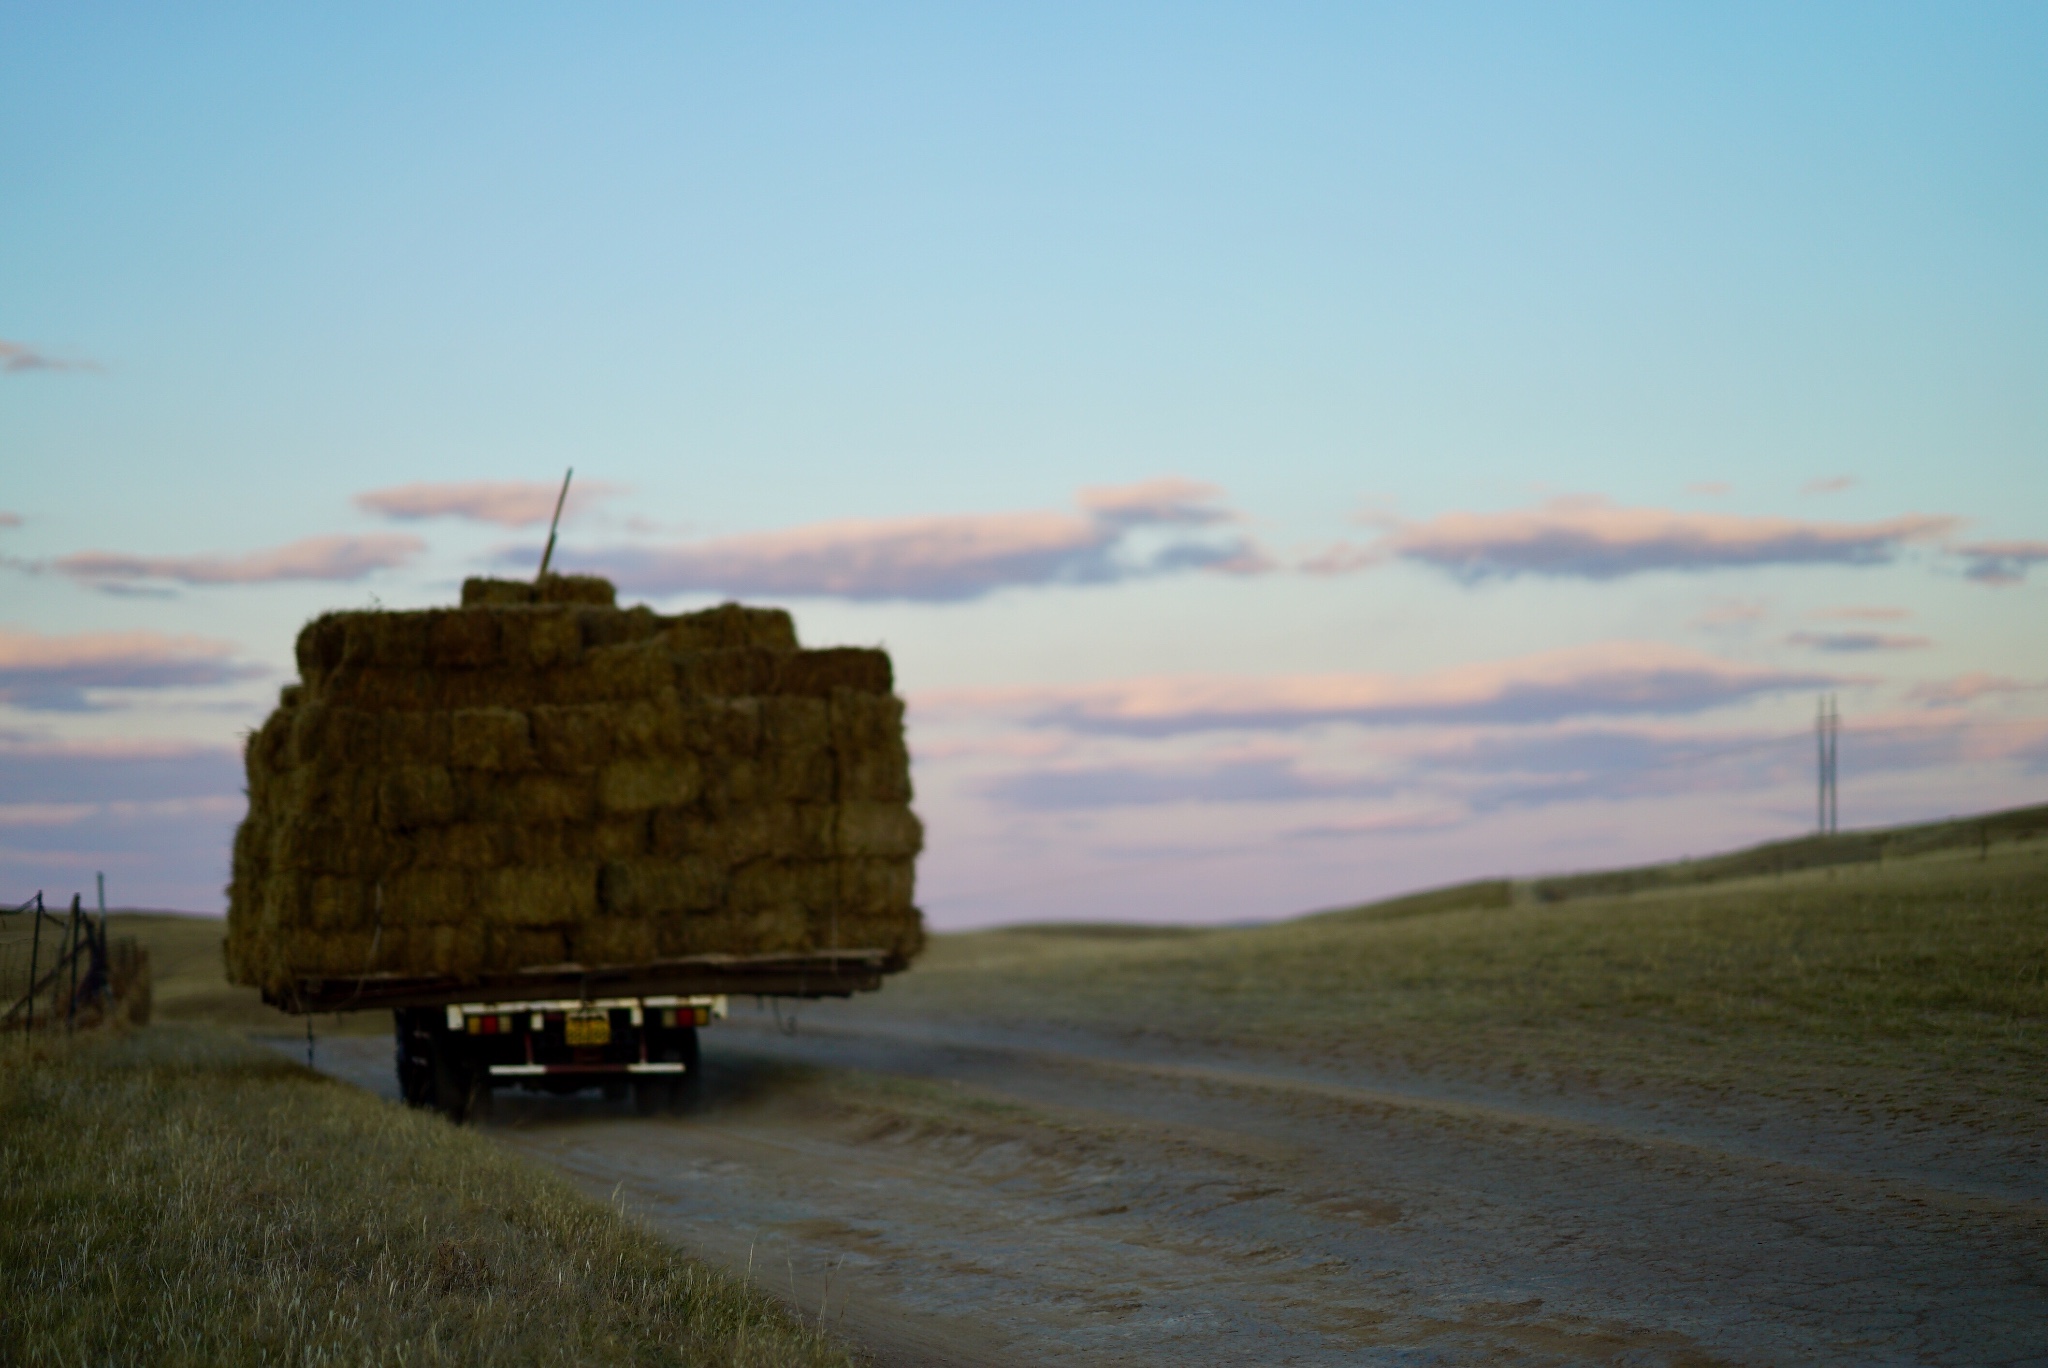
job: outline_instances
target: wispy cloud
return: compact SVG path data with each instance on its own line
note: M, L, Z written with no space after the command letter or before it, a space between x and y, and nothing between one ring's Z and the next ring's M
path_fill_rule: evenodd
M0 771L8 780L0 797L0 862L14 883L59 898L73 889L89 889L94 871L107 873L109 899L116 905L220 910L235 823L246 810L240 755L235 747L119 738L69 742L0 736Z
M915 702L921 714L987 712L1082 732L1158 735L1234 729L1291 729L1337 721L1376 726L1415 723L1540 723L1593 715L1696 713L1766 694L1843 682L1837 676L1745 665L1659 642L1618 642L1458 667L1425 675L1343 674L1262 677L1162 676L1075 686L946 691L919 695Z
M1368 796L1387 792L1385 780L1312 775L1288 759L1246 758L1192 764L1148 765L1140 763L1055 768L1012 773L989 780L982 787L983 794L1008 807L1031 810L1062 811L1184 803L1246 803Z
M1959 706L1983 697L2048 690L2048 683L2029 683L2009 677L1982 672L1971 672L1950 679L1916 686L1906 696L1911 701L1936 706Z
M426 548L418 537L400 534L375 534L366 536L331 535L306 538L281 547L238 555L142 556L127 553L88 551L50 561L51 568L78 581L111 590L151 581L201 585L269 583L283 581L358 581L375 571L406 564Z
M81 371L96 372L102 369L96 362L55 358L23 344L0 340L0 372L19 373L38 371Z
M535 481L478 481L443 483L416 483L365 492L355 497L354 504L366 512L406 521L450 517L505 527L544 525L551 520L560 491L559 483ZM624 492L623 486L596 481L572 483L564 511L565 518L585 510L600 501Z
M232 643L193 637L172 637L149 631L48 635L0 628L0 701L25 710L78 711L94 707L87 691L114 689L159 689L218 685L263 674L262 668L235 663Z
M1362 568L1394 557L1432 566L1468 583L1527 575L1603 580L1657 570L1697 571L1717 568L1786 564L1880 564L1892 560L1906 544L1938 538L1959 525L1952 516L1910 515L1878 522L1848 523L1620 507L1597 497L1554 499L1535 509L1494 514L1456 512L1426 522L1406 524L1371 546L1334 548L1303 568L1328 574Z
M247 809L246 799L233 793L210 796L148 800L116 799L93 803L0 802L0 827L43 827L70 826L99 817L155 819L200 816L239 818Z
M1808 481L1801 487L1801 494L1824 494L1844 492L1855 486L1859 482L1856 476L1843 474L1829 477L1814 478Z
M1721 497L1731 492L1732 487L1729 483L1718 481L1707 481L1689 484L1686 488L1689 493L1704 497Z
M1965 574L1970 578L1986 584L2005 586L2021 583L2034 564L2048 560L2048 541L2014 540L1957 545L1951 549L1967 559Z
M1454 826L1484 814L1576 803L1655 799L1689 794L1752 792L1806 777L1812 740L1804 730L1697 732L1651 723L1428 730L1407 735L1399 745L1350 750L1302 737L1275 755L1192 757L1139 750L1105 762L1065 762L1013 770L978 781L973 790L1010 813L1082 813L1192 805L1299 808L1318 815L1338 814L1335 825L1288 832L1308 836L1367 835ZM2048 717L2001 729L1974 729L1970 723L1922 716L1862 719L1846 733L1859 775L1905 771L1968 759L1981 762L2027 759L2048 735Z
M22 525L23 521L21 515L8 511L0 510L0 528L14 528Z
M606 573L624 588L645 593L713 592L740 595L826 596L862 600L967 600L1010 586L1105 583L1184 570L1258 573L1271 565L1248 537L1214 531L1239 521L1214 487L1172 477L1127 486L1082 489L1075 511L1048 510L826 522L782 531L740 535L669 547L618 547L576 555L576 567ZM529 556L523 549L506 551L507 562Z
M1824 632L1801 631L1790 634L1785 640L1790 644L1833 653L1862 653L1882 651L1922 649L1932 644L1926 636L1862 631Z

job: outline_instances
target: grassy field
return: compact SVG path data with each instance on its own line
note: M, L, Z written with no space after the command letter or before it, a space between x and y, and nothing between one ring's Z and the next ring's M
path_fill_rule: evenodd
M1167 1045L1445 1077L1822 1108L2031 1136L2048 1101L2048 844L2033 823L1957 824L1914 837L1777 848L1644 871L1470 885L1243 930L1047 926L935 937L925 959L861 1008L964 1021L1066 1025ZM751 1289L704 1269L474 1135L323 1079L241 1038L305 1029L222 979L218 920L124 913L113 924L151 949L159 1027L0 1052L0 1361L662 1363L835 1364L844 1356ZM389 1030L387 1013L318 1019L319 1032Z
M297 1364L848 1364L845 1354L752 1288L676 1253L614 1212L475 1135L324 1078L215 1028L171 1025L0 1049L0 1363Z
M1135 1038L1276 1053L1306 1061L1472 1076L1809 1100L2004 1126L2034 1126L2048 1097L2048 841L2030 839L1899 859L1540 902L1523 886L1486 883L1252 929L1206 931L1050 926L936 937L923 962L884 991L890 1008L970 1019L1067 1023Z

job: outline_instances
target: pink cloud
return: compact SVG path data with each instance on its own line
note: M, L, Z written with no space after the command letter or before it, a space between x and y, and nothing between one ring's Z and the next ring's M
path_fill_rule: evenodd
M1981 697L2048 690L2048 684L2037 683L2031 684L2012 678L1981 672L1970 672L1951 679L1917 686L1907 693L1908 700L1935 706L1952 706L1966 704Z
M1239 521L1238 514L1219 506L1224 492L1217 486L1180 477L1162 477L1123 486L1086 486L1076 495L1076 504L1099 519L1137 524L1169 525L1174 524L1200 525Z
M310 537L277 548L240 555L146 556L107 552L81 552L52 561L53 569L83 582L103 587L153 580L193 584L244 584L286 581L356 581L377 570L404 565L426 548L420 538L399 534L379 534L366 536L334 535Z
M1009 586L1102 583L1189 569L1256 574L1271 567L1256 545L1244 537L1200 539L1182 535L1148 551L1134 550L1127 539L1136 531L1200 527L1237 521L1214 487L1172 478L1081 491L1078 512L1052 510L831 521L782 531L747 534L663 548L618 547L576 556L577 567L606 573L624 588L651 593L714 592L741 595L825 596L864 600L963 600Z
M1809 480L1801 488L1802 494L1820 494L1844 492L1858 484L1857 477L1847 474Z
M31 890L40 886L56 902L75 889L90 894L93 871L107 872L109 900L116 906L175 907L219 911L236 821L246 810L241 759L237 747L181 744L134 738L63 742L0 737L0 771L8 779L0 798L0 857L10 879Z
M447 483L417 483L366 492L355 497L354 504L364 511L399 520L453 517L505 527L544 525L551 520L561 487L559 483L528 481L479 481ZM565 518L624 491L623 486L593 481L572 484L564 509Z
M86 691L109 689L153 689L212 686L260 675L263 669L233 663L234 646L227 642L187 636L173 637L149 631L48 635L0 628L0 702L27 709L77 711L93 707Z
M2048 560L2048 541L2015 540L1958 545L1951 549L1970 560L1964 572L1970 578L1986 584L2005 586L2022 582L2034 564Z
M1859 653L1877 651L1921 649L1930 645L1931 641L1926 636L1859 631L1833 632L1818 632L1800 631L1786 637L1787 643L1833 653Z
M946 691L920 695L914 701L920 716L986 712L1011 715L1030 724L1090 732L1156 735L1232 729L1288 729L1334 722L1385 725L1420 723L1542 724L1576 716L1695 713L1771 693L1843 682L1836 676L1744 665L1660 642L1617 642L1457 667L1424 675L1342 674L1254 677L1156 676L1087 685Z
M0 372L19 373L34 371L87 371L96 372L102 369L96 362L56 359L23 344L0 340Z
M1407 524L1369 548L1328 553L1306 567L1328 573L1371 565L1374 557L1395 557L1431 565L1467 583L1523 575L1607 579L1640 572L1799 563L1874 564L1890 561L1906 544L1937 538L1959 525L1953 517L1912 514L1880 522L1844 523L1620 507L1598 498L1559 498L1532 510L1496 514L1450 513L1424 523Z
M12 528L21 526L23 522L21 515L8 511L0 510L0 528Z
M238 795L222 794L209 796L148 800L113 799L94 803L0 803L0 827L41 827L70 826L97 817L157 819L195 816L240 817L247 811L247 799Z

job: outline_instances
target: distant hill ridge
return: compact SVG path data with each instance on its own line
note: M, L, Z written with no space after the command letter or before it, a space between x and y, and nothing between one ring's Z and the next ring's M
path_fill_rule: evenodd
M1309 915L1367 920L1393 919L1455 909L1507 908L1518 903L1553 903L1579 898L1619 895L1830 867L1874 863L1951 851L1989 851L1992 846L2032 841L2048 836L2048 803L1938 822L1875 828L1771 842L1720 855L1611 870L1528 879L1481 880Z

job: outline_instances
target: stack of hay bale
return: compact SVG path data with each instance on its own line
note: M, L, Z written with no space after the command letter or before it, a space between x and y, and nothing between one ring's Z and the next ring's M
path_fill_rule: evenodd
M550 576L537 583L469 580L459 610L330 613L308 624L296 643L301 679L246 747L249 810L235 841L227 946L230 978L288 998L295 978L387 973L460 976L554 964L619 965L710 953L771 954L878 948L906 960L923 944L912 879L923 832L911 810L908 762L889 658L877 649L800 650L787 612L729 606L678 616L615 607L612 585L598 578Z

